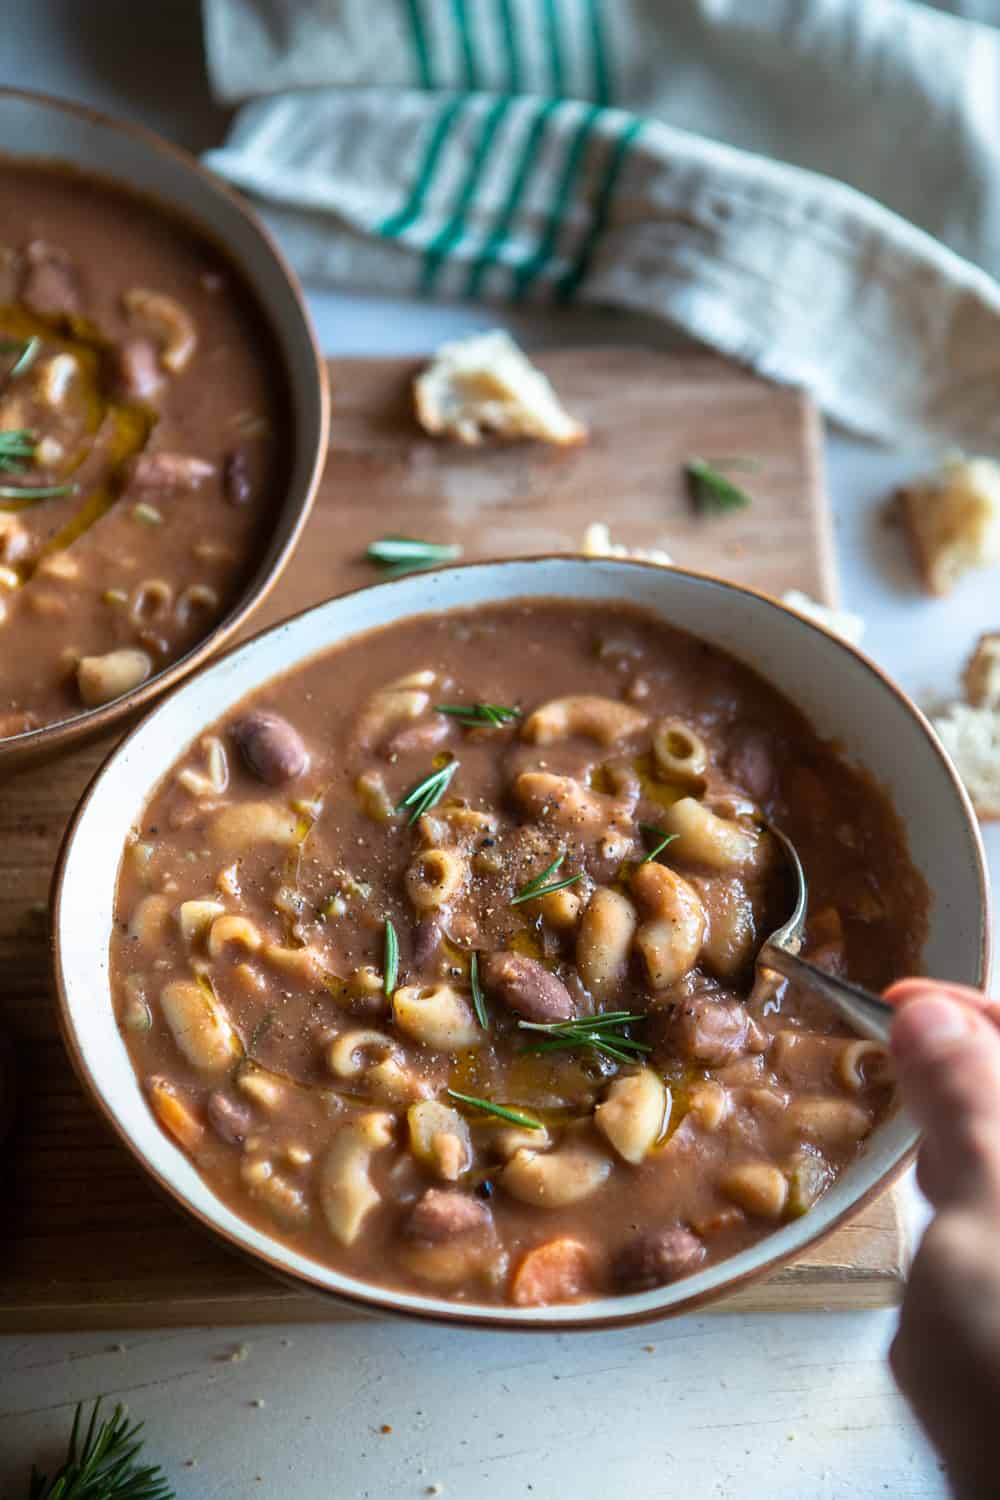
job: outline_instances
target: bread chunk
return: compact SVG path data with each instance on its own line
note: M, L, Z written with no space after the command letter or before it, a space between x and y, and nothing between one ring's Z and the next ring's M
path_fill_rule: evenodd
M587 439L587 428L568 414L547 377L533 365L505 331L496 330L440 346L431 364L414 381L416 416L426 432L469 445L480 444L486 431L508 438L530 438L558 445L574 445Z
M982 820L1000 819L1000 708L976 707L963 703L954 703L941 715L932 719L932 723L968 791L977 813Z
M905 487L898 492L901 514L923 585L930 594L943 595L951 591L968 570L1000 562L1000 465L987 458L957 458L946 462L938 476Z

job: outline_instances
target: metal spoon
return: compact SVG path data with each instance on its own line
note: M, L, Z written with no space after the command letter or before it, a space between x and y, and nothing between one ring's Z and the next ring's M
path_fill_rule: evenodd
M823 996L860 1035L883 1042L888 1039L894 1011L891 1005L864 987L834 976L799 955L804 935L808 895L806 878L795 847L783 832L768 821L767 827L783 848L795 876L797 891L795 906L789 919L766 939L758 953L755 963L755 995L759 998L773 983L767 974L777 974Z

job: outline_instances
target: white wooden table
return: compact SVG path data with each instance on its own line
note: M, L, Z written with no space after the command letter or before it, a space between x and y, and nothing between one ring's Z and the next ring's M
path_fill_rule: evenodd
M33 1456L52 1461L65 1438L74 1403L101 1393L123 1400L147 1424L150 1454L167 1467L180 1499L402 1500L439 1491L452 1500L605 1500L609 1495L786 1500L927 1500L947 1494L940 1469L892 1387L884 1359L896 1319L892 1313L737 1315L722 1312L637 1331L573 1337L499 1336L373 1322L241 1332L216 1329L113 1334L58 1334L0 1338L0 1494L20 1500ZM216 141L226 120L207 97L200 57L196 0L34 1L7 9L0 81L61 92L142 120L197 149ZM920 461L917 455L889 454L834 436L829 453L845 605L868 616L867 649L918 698L949 691L974 634L1000 621L989 605L997 575L968 586L951 602L931 605L917 592L897 534L879 524L875 501ZM476 308L434 308L316 292L310 300L328 353L422 352L449 335L497 323L496 315ZM649 338L635 319L534 315L508 324L529 343ZM988 834L994 879L1000 874L1000 826Z

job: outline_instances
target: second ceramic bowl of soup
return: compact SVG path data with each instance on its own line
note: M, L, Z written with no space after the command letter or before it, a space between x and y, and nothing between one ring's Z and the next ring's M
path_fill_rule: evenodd
M41 759L108 728L193 667L236 630L273 585L302 530L322 468L328 420L325 372L298 285L261 225L238 197L185 154L146 132L62 101L0 90L0 363L0 468L0 604L4 662L0 669L0 772Z
M872 665L850 647L763 596L698 575L623 562L551 559L464 567L402 580L326 603L236 649L183 686L131 734L94 781L67 837L53 890L56 973L65 1036L80 1075L121 1136L152 1176L204 1223L267 1266L305 1287L377 1309L494 1326L545 1328L595 1327L656 1317L713 1299L793 1258L886 1186L904 1165L916 1143L913 1128L902 1112L882 1110L861 1154L846 1153L839 1175L804 1215L790 1218L778 1211L766 1229L733 1239L734 1250L667 1284L649 1286L643 1265L622 1273L614 1296L592 1288L587 1299L545 1306L531 1306L530 1286L524 1299L477 1295L472 1284L449 1296L393 1276L379 1264L379 1246L361 1244L362 1258L340 1257L337 1264L325 1261L306 1235L267 1233L267 1214L234 1212L238 1200L231 1192L213 1193L209 1165L201 1173L178 1140L188 1128L170 1103L172 1096L183 1100L191 1079L178 1073L179 1093L170 1077L138 1076L122 1036L112 1003L111 952L115 954L115 988L122 986L122 949L113 934L125 911L116 907L120 862L125 845L150 837L143 809L161 781L180 760L194 798L205 789L197 778L216 776L216 788L206 785L210 805L224 809L223 778L212 765L213 744L201 738L216 720L278 676L358 635L431 611L493 609L521 601L552 601L565 612L567 648L574 618L599 620L612 637L620 624L628 636L629 608L646 611L653 621L684 632L743 662L801 711L822 739L836 741L838 756L867 770L876 782L869 794L875 807L885 795L897 812L913 865L912 890L924 883L931 899L922 962L927 973L967 984L984 984L988 977L988 911L982 851L969 803L950 765L920 714ZM268 1147L268 1157L279 1151L280 1160L257 1163L258 1144L233 1115L235 1138L245 1146L247 1173L240 1172L260 1206L276 1196L275 1208L296 1215L303 1196L295 1187L295 1172L308 1174L311 1152L293 1139ZM196 1017L199 1039L188 1038L181 1010L197 1001L181 986L155 1003L172 1012L171 1029L197 1067L220 1068L223 1081L236 1057L231 1036ZM158 803L154 840L161 840L166 860L203 857L201 832L190 840L190 814L183 803ZM204 983L212 987L211 953L241 942L251 958L262 940L237 918L225 918L199 961ZM602 1239L601 1225L574 1221L572 1203L546 1206L543 1182L538 1211L556 1233ZM126 968L138 970L149 959L166 986L185 939L164 927L163 952L127 959ZM509 1181L500 1173L500 1191L531 1199L535 1157L526 1147ZM826 808L830 839L845 839L845 820L859 815L849 779L844 780L844 806ZM315 736L342 707L334 685L332 702L318 705L315 683L304 734ZM169 921L169 895L154 912L157 897L135 928L137 956L158 921ZM374 673L364 692L376 690L392 663L373 637L365 649ZM553 771L559 756L556 733L551 750L544 750L550 728L537 724L524 735ZM216 896L203 911L196 899L181 916L182 926L217 919L226 899ZM517 637L517 653L547 649L543 617ZM756 1207L754 1173L733 1182L732 1191L743 1198L750 1214L768 1215L763 1201ZM219 872L224 885L237 894L241 875L254 882L260 877L255 862L239 864ZM252 1063L250 1100L267 1111L268 1068ZM295 952L273 937L264 958L277 964L294 961ZM454 645L454 676L466 700L479 690L461 677L462 646ZM363 1126L382 1132L376 1145L387 1146L393 1137L385 1116L371 1115ZM912 964L916 953L902 929L908 919L900 915L898 941L900 961ZM488 623L499 662L505 647L501 613ZM705 657L712 691L726 691L727 675ZM610 725L596 719L575 727L600 742ZM205 1124L195 1121L185 1145L197 1158ZM697 673L698 647L685 645L683 674ZM591 1170L595 1142L589 1141L572 1170ZM179 895L206 897L186 878L169 886ZM344 1215L337 1201L325 1211L336 1232L343 1230ZM368 1191L349 1174L333 1193ZM166 1111L160 1115L175 1137L160 1128L150 1109L150 1097ZM754 1109L782 1102L765 1088ZM767 720L769 689L761 685L759 713ZM475 624L475 614L462 616L458 639ZM624 1182L631 1167L619 1163L611 1180ZM545 697L560 674L555 667L545 675ZM387 754L405 756L413 748L402 742ZM744 694L755 678L737 681L733 691ZM670 741L662 751L669 758L684 748ZM263 693L260 707L267 709L279 692ZM485 648L477 670L481 676L493 648ZM896 837L891 819L884 824L887 843ZM638 1217L657 1206L636 1201ZM265 783L277 768L261 761ZM352 701L358 696L345 677L342 687ZM411 1018L400 1012L396 1023L408 1030ZM249 962L245 982L260 983ZM881 943L890 948L897 938L884 932ZM220 1057L201 1056L202 1042ZM410 671L421 663L407 660L398 665ZM637 684L635 702L643 702L643 684ZM308 853L312 863L321 864L316 847ZM161 1065L169 1070L169 1046L165 1048ZM327 797L337 807L335 780ZM280 1029L280 1006L270 1020ZM168 826L177 827L174 851ZM255 1030L251 1051L264 1034ZM608 649L628 651L628 641ZM131 911L130 886L123 890ZM345 783L341 796L354 796ZM434 746L425 747L430 765ZM272 1043L260 1043L261 1056ZM753 766L742 767L752 780Z

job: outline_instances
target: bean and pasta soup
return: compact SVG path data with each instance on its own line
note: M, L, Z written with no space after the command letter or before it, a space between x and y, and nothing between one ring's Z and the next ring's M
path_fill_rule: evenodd
M159 205L72 170L0 161L0 739L64 719L126 693L196 644L236 601L263 553L285 476L279 439L289 423L271 335L249 291L221 251Z
M734 1253L812 1206L892 1107L893 1085L885 1048L848 1035L824 1005L784 986L753 988L755 947L790 911L789 876L762 814L786 830L799 847L811 887L807 955L876 989L918 966L928 903L891 806L865 775L845 764L772 687L731 657L636 610L537 600L411 619L329 651L263 688L197 741L157 789L123 857L111 957L115 1012L152 1109L216 1193L240 1215L317 1260L378 1283L480 1303L543 1305L653 1288Z

